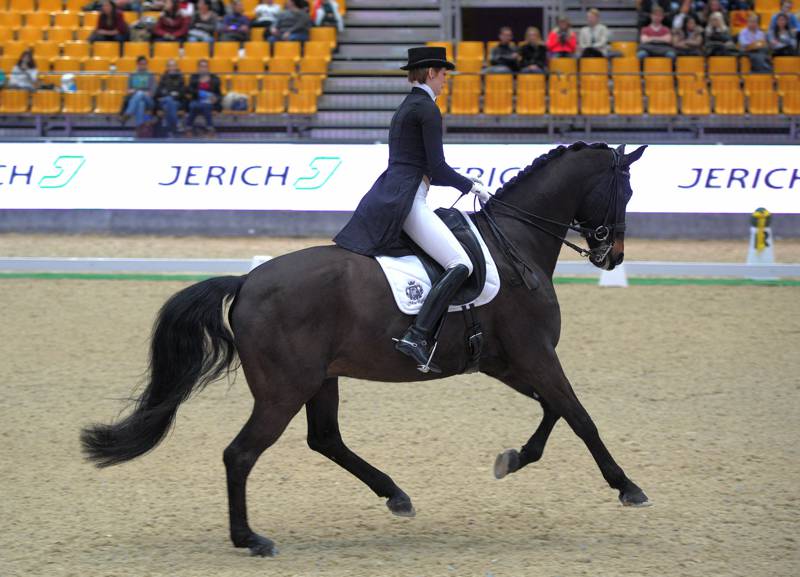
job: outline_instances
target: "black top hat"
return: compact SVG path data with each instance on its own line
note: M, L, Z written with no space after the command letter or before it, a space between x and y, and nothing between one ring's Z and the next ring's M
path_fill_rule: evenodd
M403 70L408 70L431 67L436 68L445 68L449 70L454 70L456 65L446 60L446 51L444 47L428 46L408 48L408 63L400 68Z

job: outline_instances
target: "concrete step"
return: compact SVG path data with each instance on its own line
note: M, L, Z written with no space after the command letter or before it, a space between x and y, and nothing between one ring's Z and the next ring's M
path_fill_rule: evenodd
M324 86L324 91L325 95L332 94L405 94L410 90L410 86L405 77L331 77L326 78Z
M626 41L631 42L638 41L639 37L639 33L636 27L625 27L623 28L616 28L612 30L612 34L611 41Z
M636 4L635 0L604 0L600 1L580 0L564 0L564 10L581 10L585 11L592 7L597 8L601 13L601 20L607 9L628 9L636 12ZM350 2L348 2L348 7L350 6Z
M341 44L356 43L383 44L401 44L405 45L420 44L436 39L440 38L440 28L359 28L346 28L344 32L340 33L338 40Z
M619 26L635 26L637 23L637 13L634 11L606 11L602 13L602 22L611 29ZM570 21L572 27L577 30L587 24L587 16L585 11L581 10L568 10L566 14Z
M364 9L370 9L391 11L396 13L408 9L412 10L419 9L425 9L438 10L440 7L440 0L404 0L401 2L389 2L386 0L347 0L347 13L349 14L351 10Z
M316 114L314 126L326 128L337 127L358 127L373 128L387 130L391 121L393 111L327 111L321 111Z
M400 60L407 58L407 46L399 45L386 45L340 44L338 50L334 56L333 61L360 60Z
M379 74L386 72L390 72L399 74L404 72L399 68L406 63L405 59L401 60L351 60L341 61L337 60L332 62L329 67L330 74L355 73L360 72L364 74L374 73Z
M357 10L347 10L346 17L346 23L347 27L387 26L396 27L419 26L440 26L442 22L441 14L438 10L420 11L411 10L395 11Z
M384 111L395 111L407 94L323 94L318 103L318 107L319 111L330 110Z

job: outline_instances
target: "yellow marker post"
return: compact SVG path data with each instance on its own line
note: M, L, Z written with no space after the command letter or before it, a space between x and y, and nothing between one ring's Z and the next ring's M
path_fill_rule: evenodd
M766 209L762 207L755 210L752 214L750 220L750 237L747 260L747 264L757 265L762 264L774 264L774 238L771 228L771 213ZM773 278L760 275L756 272L749 278L760 280L765 280Z

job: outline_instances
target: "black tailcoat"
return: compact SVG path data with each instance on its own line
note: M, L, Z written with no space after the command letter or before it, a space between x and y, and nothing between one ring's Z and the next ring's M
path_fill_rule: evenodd
M445 162L442 140L442 119L439 109L426 91L415 86L394 114L389 131L389 161L387 170L383 172L360 202L351 219L333 240L340 246L363 255L398 255L407 253L398 242L402 231L402 226L410 210L417 190L423 175L427 175L433 185L454 187L463 193L469 192L473 185L472 181L456 172Z

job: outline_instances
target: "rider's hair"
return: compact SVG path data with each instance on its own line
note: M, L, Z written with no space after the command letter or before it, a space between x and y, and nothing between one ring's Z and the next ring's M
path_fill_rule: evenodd
M431 68L426 67L424 68L418 68L412 69L408 71L408 81L413 83L414 82L418 82L421 84L425 84L428 76L428 72ZM438 74L441 68L432 68L435 74Z

